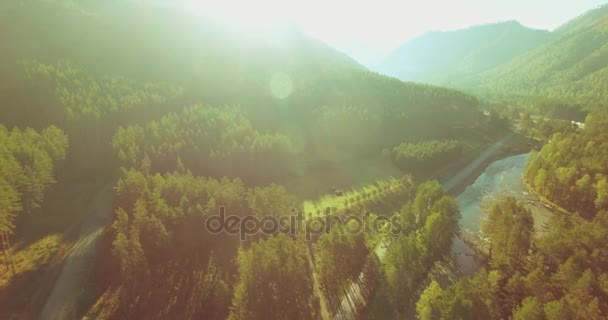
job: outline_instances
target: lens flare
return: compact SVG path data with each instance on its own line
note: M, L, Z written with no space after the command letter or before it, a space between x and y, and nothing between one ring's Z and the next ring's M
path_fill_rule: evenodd
M271 94L276 98L282 100L288 98L293 92L294 87L293 86L293 82L291 78L287 73L279 72L272 75L269 85Z

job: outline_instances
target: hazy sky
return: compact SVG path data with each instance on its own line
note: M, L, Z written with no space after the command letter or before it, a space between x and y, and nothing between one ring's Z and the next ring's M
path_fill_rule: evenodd
M362 44L384 52L391 50L408 40L429 30L451 30L484 23L512 20L517 20L529 27L552 30L568 20L608 1L608 0L450 0L377 0L371 1L341 0L188 0L196 10L212 14L245 26L254 30L263 28L282 20L295 20L306 32L336 46L352 43Z

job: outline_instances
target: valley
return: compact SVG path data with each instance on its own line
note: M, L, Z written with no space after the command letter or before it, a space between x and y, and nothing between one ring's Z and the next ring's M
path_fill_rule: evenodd
M0 63L0 319L172 319L249 320L264 319L577 320L603 320L608 314L608 173L608 118L606 90L608 6L577 8L588 12L569 20L547 14L558 28L529 27L502 13L503 21L481 11L441 32L440 15L421 10L430 24L405 21L385 12L390 28L379 19L368 32L345 31L354 11L340 12L341 22L322 24L332 6L313 14L302 7L299 13L263 1L253 5L156 0L68 0L20 0L0 3L0 34L5 48ZM366 37L388 42L390 38L409 39L381 60L380 49L355 44ZM522 14L538 9L510 3ZM395 27L407 22L410 31Z

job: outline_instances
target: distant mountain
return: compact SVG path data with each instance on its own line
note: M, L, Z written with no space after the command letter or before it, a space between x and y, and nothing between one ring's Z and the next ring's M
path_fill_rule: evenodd
M589 100L596 101L608 98L608 7L605 6L589 12L571 21L555 31L558 39L533 50L501 66L482 75L471 78L469 83L462 82L458 85L462 87L476 88L481 91L523 95L543 96Z
M406 80L439 84L448 84L464 76L479 73L491 69L551 40L554 36L548 31L530 29L515 21L509 21L500 23L477 26L455 31L443 32L429 32L405 44L392 53L381 65L378 69L379 72Z

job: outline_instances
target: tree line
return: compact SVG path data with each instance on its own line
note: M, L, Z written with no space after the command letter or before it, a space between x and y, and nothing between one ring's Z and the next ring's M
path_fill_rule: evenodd
M132 109L148 107L164 104L182 94L184 89L164 83L140 83L121 76L98 76L69 61L62 61L55 64L46 64L35 61L23 61L25 76L35 87L48 88L55 96L65 112L67 119L71 121L83 118L101 119L118 112ZM141 113L147 110L136 110Z
M463 143L455 140L431 140L415 143L409 143L405 142L395 147L391 150L387 149L383 150L383 154L389 157L394 163L403 168L410 171L417 172L421 170L428 170L435 169L448 160L458 159L463 150Z
M276 132L261 132L252 126L250 121L232 108L216 108L197 105L185 109L179 113L168 114L157 121L153 121L143 126L135 125L119 128L113 138L113 146L120 160L127 166L138 168L147 167L154 172L169 172L180 168L188 168L197 174L218 177L224 176L239 177L250 182L267 183L275 181L286 174L295 153L295 146L289 137L284 134Z

